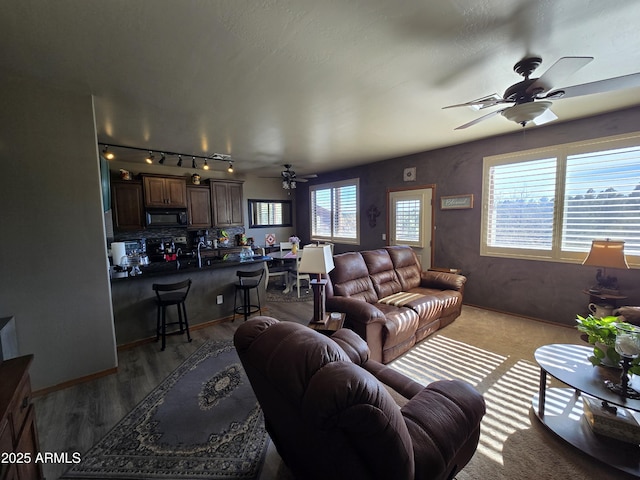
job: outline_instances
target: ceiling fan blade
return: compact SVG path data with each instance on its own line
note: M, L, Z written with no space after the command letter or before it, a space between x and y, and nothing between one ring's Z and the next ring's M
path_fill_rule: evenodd
M538 125L543 125L543 124L551 122L557 119L558 119L557 115L549 109L546 110L546 111L537 117L533 120L532 121L533 124Z
M503 109L497 110L495 111L480 117L472 121L460 126L455 128L455 130L459 130L467 128L499 114L503 111L507 109L505 108Z
M636 73L627 75L579 85L557 89L550 92L544 98L556 97L559 98L568 98L612 91L636 87L640 87L640 73Z
M479 109L487 108L501 103L505 103L505 100L496 93L474 100L468 102L442 107L442 109L446 109L465 106L474 108Z
M538 94L546 92L572 74L592 61L595 57L562 57L557 61L539 78L528 87L526 92Z

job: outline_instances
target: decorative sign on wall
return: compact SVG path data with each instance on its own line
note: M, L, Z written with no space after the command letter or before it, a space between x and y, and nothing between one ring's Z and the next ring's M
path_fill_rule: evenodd
M403 178L404 181L415 181L416 177L416 167L410 167L404 169Z
M473 194L465 194L467 195L443 196L440 198L441 202L441 210L464 209L469 209L473 208Z
M265 242L266 246L272 246L274 245L276 241L276 237L274 233L269 233L265 235Z

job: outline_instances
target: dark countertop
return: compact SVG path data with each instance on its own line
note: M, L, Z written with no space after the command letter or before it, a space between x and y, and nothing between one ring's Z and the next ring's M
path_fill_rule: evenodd
M240 259L240 255L236 253L231 253L223 256L202 256L202 267L199 269L197 259L190 256L175 261L165 262L153 262L149 265L141 266L142 275L122 277L112 277L110 281L122 281L133 280L170 274L186 272L194 272L232 267L236 266L256 264L273 260L270 256L255 256L249 259Z

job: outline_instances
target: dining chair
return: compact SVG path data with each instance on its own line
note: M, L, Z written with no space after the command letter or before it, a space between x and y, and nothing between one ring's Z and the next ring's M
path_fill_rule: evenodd
M300 282L306 280L307 282L307 288L310 288L310 281L311 279L309 273L300 273L299 269L304 250L303 248L298 250L296 258L296 268L294 272L291 272L295 278L296 282L297 294L298 298L300 298Z
M292 250L293 246L293 243L291 242L280 242L280 249L281 253L283 251Z

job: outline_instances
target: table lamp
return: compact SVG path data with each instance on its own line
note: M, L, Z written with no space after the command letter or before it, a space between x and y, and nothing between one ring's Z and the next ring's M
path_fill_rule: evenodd
M602 267L602 269L598 268L596 275L596 285L590 288L588 292L595 293L617 293L618 289L617 278L606 275L606 268L612 268L627 269L629 268L624 255L624 241L614 241L608 239L604 240L593 240L590 252L584 261L583 265Z
M316 274L318 278L313 278L310 282L314 296L313 323L326 323L325 298L325 287L327 283L327 278L323 279L322 275L328 273L334 269L333 257L330 245L310 245L304 247L299 268L300 273L305 273Z

